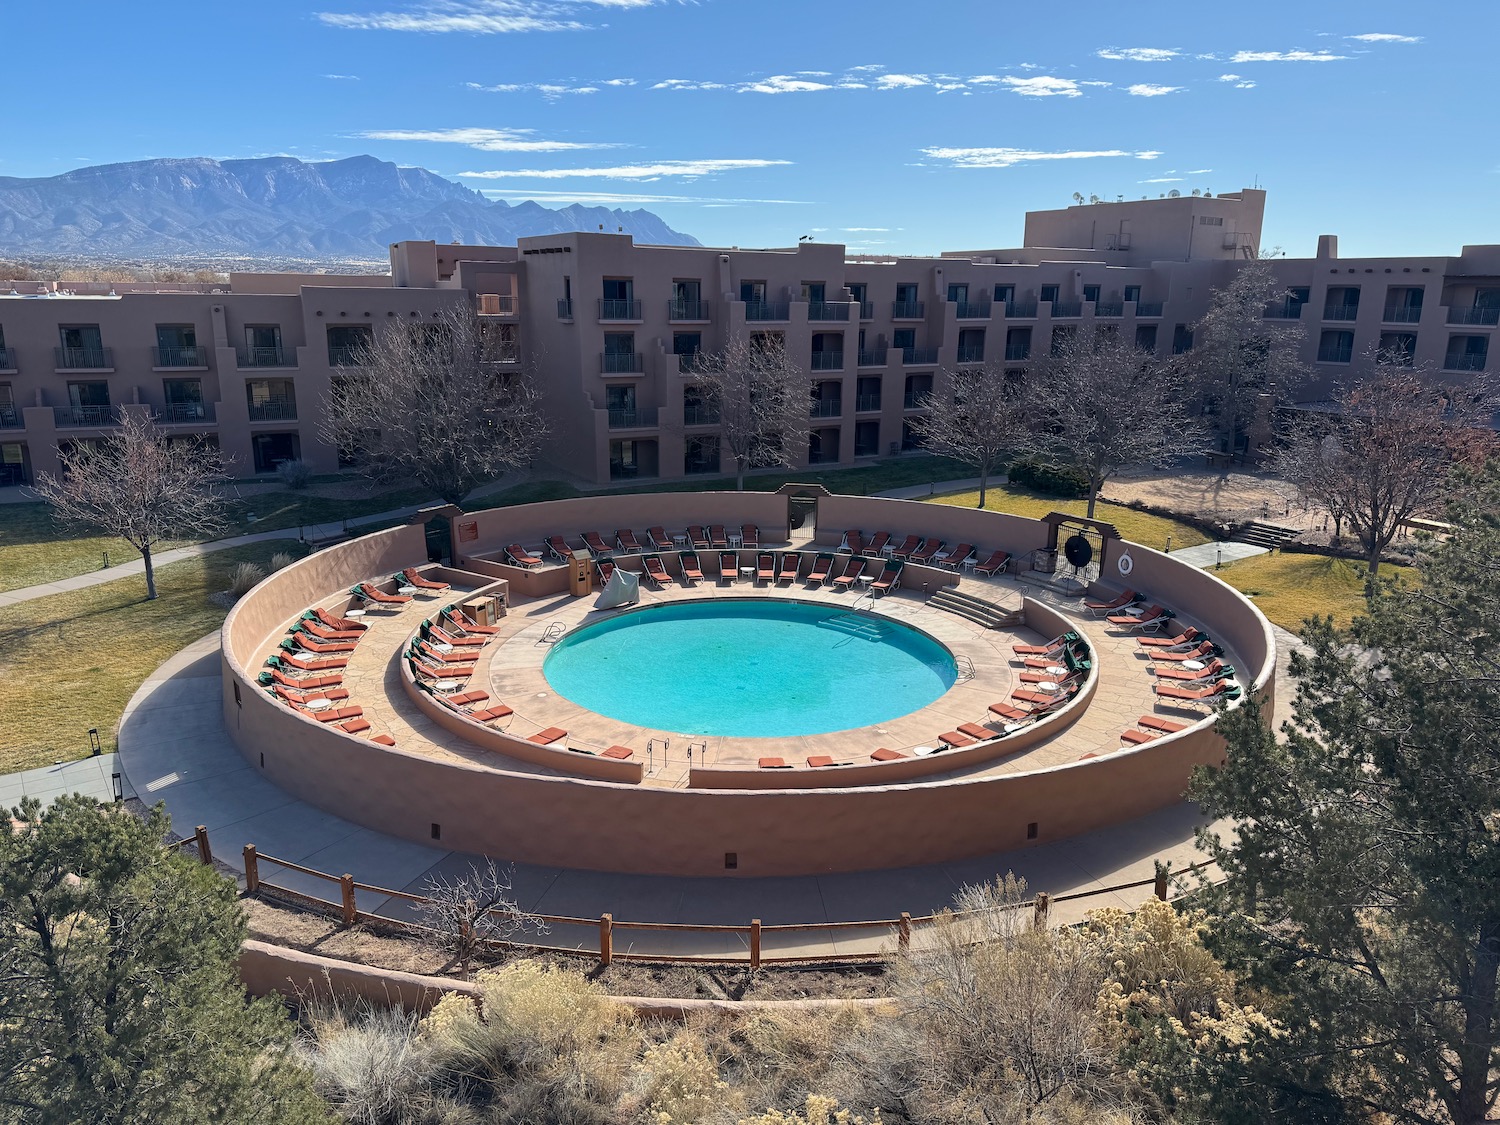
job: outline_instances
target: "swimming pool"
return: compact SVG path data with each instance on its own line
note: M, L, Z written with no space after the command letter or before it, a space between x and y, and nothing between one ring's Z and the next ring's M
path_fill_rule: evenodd
M762 599L719 599L650 607L577 629L556 643L543 664L544 676L560 695L592 711L639 727L676 733L752 737L778 737L823 733L880 723L915 711L942 696L956 681L956 664L948 650L922 633L890 620L829 607Z

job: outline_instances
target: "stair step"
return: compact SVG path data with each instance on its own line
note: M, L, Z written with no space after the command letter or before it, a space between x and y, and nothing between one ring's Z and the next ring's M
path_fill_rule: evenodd
M927 604L953 613L990 628L1006 628L1016 623L1019 617L1018 612L974 596L964 594L946 587L929 599Z
M1273 549L1298 536L1300 532L1295 529L1253 520L1243 528L1234 536L1234 540Z

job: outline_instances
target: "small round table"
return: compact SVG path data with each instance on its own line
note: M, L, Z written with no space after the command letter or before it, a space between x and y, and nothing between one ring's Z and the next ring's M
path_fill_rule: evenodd
M1196 660L1187 660L1182 662L1180 666L1184 669L1190 671L1202 671L1206 666L1203 662Z
M918 757L923 757L931 755L938 752L938 748L933 746L924 745L914 747L913 754Z
M752 565L750 566L741 566L739 569L741 575L748 577L756 574L756 567Z
M312 699L304 706L307 710L316 712L328 709L333 706L333 701L326 698Z
M415 596L418 592L418 588L413 586L404 585L397 588L398 594L410 597Z
M1061 665L1052 665L1042 669L1046 673L1055 676L1061 676L1066 674L1067 668Z
M1050 694L1055 694L1060 690L1060 686L1057 682L1051 681L1041 681L1035 685L1037 690Z
M353 620L357 620L367 615L367 610L361 608L345 610L343 617Z
M456 690L462 686L462 681L456 680L440 680L434 684L434 690L442 692L451 692Z
M743 534L731 533L727 535L727 540L730 546L737 549L743 546Z
M686 545L688 538L685 533L675 533L671 535L673 543L680 548Z

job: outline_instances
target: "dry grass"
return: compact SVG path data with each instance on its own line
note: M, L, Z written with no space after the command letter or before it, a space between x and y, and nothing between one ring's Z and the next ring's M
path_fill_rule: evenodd
M1364 588L1366 569L1363 561L1278 552L1235 561L1212 573L1252 599L1272 622L1293 632L1299 632L1304 621L1313 616L1332 616L1336 629L1347 629L1353 617L1365 610ZM1394 576L1407 583L1415 581L1415 571L1409 567L1382 566L1381 577Z
M1113 524L1125 539L1159 550L1164 548L1169 537L1173 549L1197 545L1209 541L1208 537L1191 525L1100 500L1096 507L1095 518ZM991 485L987 491L985 510L1003 512L1037 519L1054 511L1081 516L1087 513L1087 502L1046 496L1009 484ZM971 508L977 506L978 490L935 497L933 502Z

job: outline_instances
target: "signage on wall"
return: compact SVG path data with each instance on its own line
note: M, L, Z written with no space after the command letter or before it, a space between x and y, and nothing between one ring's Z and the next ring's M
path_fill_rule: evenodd
M470 521L458 523L458 538L460 542L472 542L478 540L478 530L477 521Z

